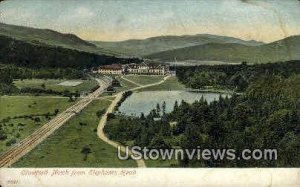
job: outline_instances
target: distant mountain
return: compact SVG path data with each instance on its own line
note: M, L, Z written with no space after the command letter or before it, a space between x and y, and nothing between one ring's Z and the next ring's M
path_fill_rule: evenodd
M0 36L6 36L15 39L27 42L34 44L51 46L55 46L82 51L95 53L100 54L114 55L116 54L106 50L100 48L93 44L81 39L77 36L73 34L65 34L57 32L52 30L46 29L39 29L28 27L12 25L0 23Z
M119 58L114 58L114 56L135 56L163 61L168 61L172 62L176 56L177 61L187 61L198 64L206 61L209 63L213 61L217 63L222 62L239 62L246 61L250 63L262 63L291 60L300 60L300 36L293 36L274 42L267 44L255 41L246 41L231 37L205 34L176 36L164 36L154 37L143 40L129 40L118 42L87 42L72 34L65 34L47 29L40 29L11 25L0 23L0 61L7 63L16 59L22 64L46 64L51 67L51 62L57 66L70 66L75 67L77 63L83 68L86 62L88 66L92 64L108 64L112 62L117 62ZM123 59L122 62L129 60Z
M262 63L282 61L291 60L300 60L300 36L292 36L281 40L264 45L254 46L247 46L242 44L236 43L210 43L202 45L193 46L171 50L152 54L144 56L147 58L154 59L162 61L174 61L175 56L178 61L185 61L189 60L200 61L212 61L235 62L239 62L246 61L250 63Z
M206 44L211 43L232 43L241 44L249 46L256 46L264 44L264 43L252 40L250 41L246 41L232 37L211 35L207 34L200 34L196 35L192 35L172 36L162 36L154 37L142 40L129 40L117 42L112 42L90 41L99 47L125 55L138 56L142 56L164 51L193 46Z
M24 66L33 67L53 67L68 68L68 67L81 69L96 66L103 64L136 62L140 62L140 59L124 58L117 58L114 54L104 50L99 49L95 45L81 39L75 35L69 34L64 34L54 31L46 29L38 29L4 24L0 23L0 63L14 64Z

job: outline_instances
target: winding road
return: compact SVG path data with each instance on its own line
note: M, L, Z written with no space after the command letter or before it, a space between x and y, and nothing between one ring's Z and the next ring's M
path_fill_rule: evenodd
M124 146L119 143L109 139L105 134L104 132L104 128L107 122L107 115L114 112L115 107L122 97L122 94L127 91L135 91L144 88L158 85L163 83L171 76L165 76L164 79L158 82L150 84L145 85L141 85L138 87L137 87L118 93L115 98L107 109L105 113L102 117L99 123L97 130L98 137L104 141L105 142L111 145L116 148L120 147L120 150L125 153L126 149L125 146ZM138 167L146 167L144 160L140 159L142 160L136 160ZM122 80L123 79L127 81L129 80L121 76ZM138 84L130 80L130 82L132 82L137 85L139 85ZM127 152L131 155L133 154L129 151Z
M111 84L111 79L107 78L102 79L104 80L96 79L101 86L95 91L77 102L73 105L64 111L60 113L55 117L41 127L36 130L30 135L19 142L10 147L7 151L0 155L0 167L9 167L37 146L59 128L66 122L74 116L81 111L87 106L95 99L99 99L98 96L102 94ZM107 121L107 114L114 112L115 105L122 99L122 95L125 91L118 93L110 105L101 119L98 126L97 133L99 137L105 142L117 148L120 146L121 151L125 152L125 147L117 142L110 140L104 133L103 129ZM145 85L141 85L137 87L127 90L135 91L140 89L157 85L161 84L171 76L167 76L162 80L155 83ZM144 160L137 160L138 167L146 167ZM130 150L128 154L132 154Z

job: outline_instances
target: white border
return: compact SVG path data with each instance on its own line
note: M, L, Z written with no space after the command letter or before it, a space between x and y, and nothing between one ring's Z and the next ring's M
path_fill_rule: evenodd
M216 169L198 168L193 169L167 168L163 169L153 168L144 169L128 168L120 169L122 168L68 168L20 168L16 169L6 168L0 168L0 183L2 187L17 186L27 187L38 186L48 187L73 186L71 187L89 186L93 187L100 186L106 186L110 187L121 186L139 186L147 187L160 186L180 187L183 186L195 186L199 187L208 186L253 187L269 187L273 186L284 187L300 187L300 168L280 168L276 169L272 168L227 169ZM71 172L82 172L86 173L78 176L71 176ZM54 171L63 173L61 175L51 176ZM39 175L28 175L28 173L32 173L34 172L39 172Z

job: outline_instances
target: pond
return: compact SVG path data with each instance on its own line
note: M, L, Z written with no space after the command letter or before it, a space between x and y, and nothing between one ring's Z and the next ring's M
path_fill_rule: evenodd
M185 102L192 103L197 100L200 100L202 96L207 102L211 102L215 100L218 100L220 95L225 98L227 94L213 93L190 92L186 91L144 91L142 92L138 92L134 93L130 96L123 102L119 108L119 112L120 112L126 115L130 115L139 116L142 112L146 115L150 113L151 110L156 108L157 103L159 103L161 107L164 101L166 102L166 112L171 112L173 109L176 100L177 101L179 105L183 99Z

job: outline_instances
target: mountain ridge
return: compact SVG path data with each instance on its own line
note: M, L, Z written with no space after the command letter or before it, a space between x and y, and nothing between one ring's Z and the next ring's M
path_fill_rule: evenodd
M0 23L0 64L12 64L34 68L50 67L53 68L79 68L77 69L89 68L105 64L135 62L140 62L140 59L126 58L120 58L116 55L108 54L100 50L95 46L87 42L72 34L64 34L48 29L41 29L29 28L21 26L17 26Z
M232 37L226 36L222 36L207 34L198 34L194 35L180 35L182 36L171 35L157 36L149 38L143 39L132 39L121 41L116 42L100 41L89 41L92 43L100 47L126 55L143 56L151 54L156 52L167 51L172 49L176 49L186 47L198 45L203 45L209 43L239 43L251 46L256 46L265 44L263 42L259 42L252 40L247 41L240 39Z
M82 39L75 34L67 33L62 33L49 29L44 29L29 27L14 25L4 23L0 23L0 36L6 36L15 39L35 44L40 44L65 48L78 50L81 51L94 53L104 55L119 55L103 49L91 43Z
M291 36L284 39L265 44L261 42L251 40L247 41L232 37L207 34L185 35L178 36L170 35L153 37L142 40L131 39L119 42L107 42L95 41L89 42L84 40L73 34L67 33L62 33L49 29L41 29L0 23L0 38L7 43L9 41L5 37L24 42L37 46L43 46L55 48L59 47L99 55L103 55L121 57L132 57L147 58L164 62L174 61L175 56L178 61L216 61L233 63L245 61L252 63L262 63L300 59L300 35Z
M224 44L216 43L212 43L201 45L193 46L155 53L149 55L143 56L146 58L154 59L162 61L173 61L175 57L178 61L195 60L201 61L206 60L213 60L227 62L239 62L246 61L250 63L263 63L280 61L293 60L300 60L300 34L295 36L291 36L281 40L266 44L257 46L247 46L242 44L230 43Z

